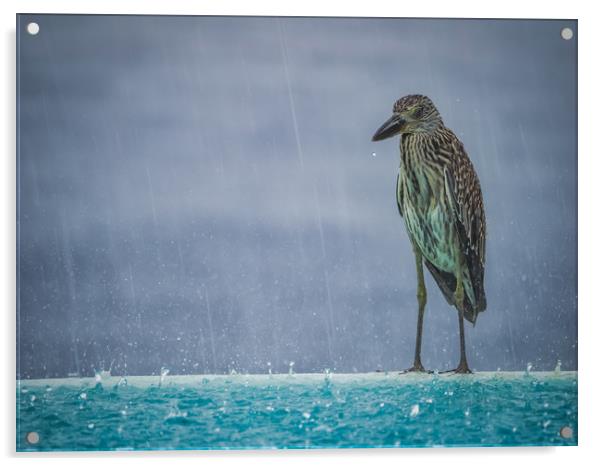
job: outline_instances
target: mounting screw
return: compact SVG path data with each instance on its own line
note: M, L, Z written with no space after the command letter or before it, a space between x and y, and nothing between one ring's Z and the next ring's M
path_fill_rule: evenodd
M29 23L28 23L26 27L27 32L31 35L37 35L39 32L40 28L38 24L39 23L33 22Z

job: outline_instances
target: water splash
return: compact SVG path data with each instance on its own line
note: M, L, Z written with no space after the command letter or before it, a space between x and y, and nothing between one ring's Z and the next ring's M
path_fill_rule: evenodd
M293 361L292 360L289 364L289 370L288 374L291 376L295 374L294 373L293 369L295 362Z
M111 374L110 370L101 370L95 372L95 380L97 383L101 383L106 380L111 378Z
M105 387L107 387L111 385L111 374L110 370L102 370L100 371L96 371L95 374L94 379L96 383L96 386Z
M160 371L160 379L159 386L163 385L163 383L168 374L169 374L170 370L164 367L162 367Z
M189 412L180 410L180 409L177 403L177 400L171 400L169 404L169 409L167 413L164 418L164 420L176 419L181 418L186 418L188 417L188 413Z

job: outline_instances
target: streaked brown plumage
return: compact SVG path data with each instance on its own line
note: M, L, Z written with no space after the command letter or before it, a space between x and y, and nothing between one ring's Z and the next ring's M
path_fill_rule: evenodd
M419 311L414 365L409 371L424 371L420 358L423 316L426 299L422 262L426 265L449 303L457 308L459 317L461 360L456 372L470 372L465 355L464 330L463 318L475 324L477 317L486 307L484 276L486 224L481 189L476 172L462 144L452 131L446 128L437 109L428 97L420 95L408 95L398 100L393 107L393 116L379 128L373 137L373 142L400 134L400 164L396 190L398 209L404 220L416 257Z

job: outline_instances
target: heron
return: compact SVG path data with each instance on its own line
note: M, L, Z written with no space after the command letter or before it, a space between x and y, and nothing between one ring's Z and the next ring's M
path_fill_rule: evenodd
M423 264L428 269L449 304L455 307L458 314L460 349L460 361L456 369L448 372L471 373L466 356L464 318L474 325L480 312L486 309L484 281L486 221L481 188L476 172L462 143L454 133L446 127L438 110L430 98L423 95L407 95L396 101L393 107L393 115L373 134L372 141L378 141L400 135L400 162L396 186L397 207L403 219L414 252L417 280L418 316L413 366L403 372L427 372L421 361L422 331L427 295L424 279Z

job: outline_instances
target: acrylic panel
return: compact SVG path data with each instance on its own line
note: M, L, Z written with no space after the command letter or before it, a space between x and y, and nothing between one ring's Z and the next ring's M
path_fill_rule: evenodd
M577 20L543 20L62 15L17 15L17 451L577 445Z

